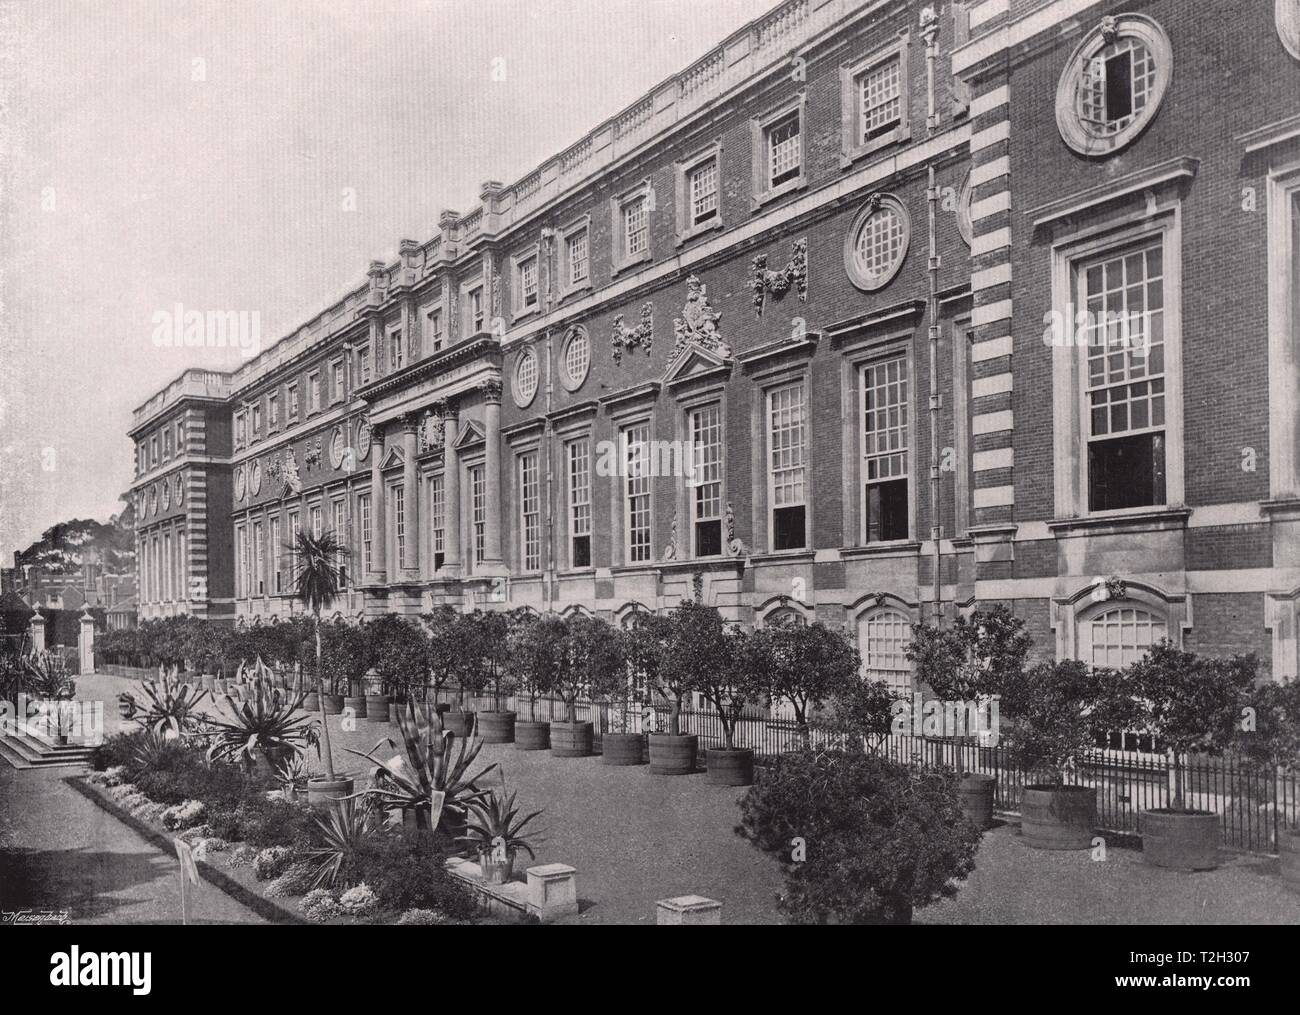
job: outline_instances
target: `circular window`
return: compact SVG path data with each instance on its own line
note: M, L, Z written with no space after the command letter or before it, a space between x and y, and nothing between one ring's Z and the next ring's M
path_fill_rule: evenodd
M533 348L526 348L518 355L513 380L513 398L521 408L530 405L537 392L539 371L537 356Z
M343 463L345 450L345 436L342 427L336 427L331 437L330 446L330 451L331 463L334 469L340 469Z
M566 337L562 350L562 359L563 365L562 380L567 390L576 390L585 381L590 365L590 342L586 329L579 325L570 329Z
M175 504L179 507L183 504L184 498L184 486L183 477L178 475L175 481Z
M242 466L236 469L234 477L234 489L236 500L241 501L244 499L246 491L246 480L244 468Z
M164 481L162 485L162 508L164 512L170 510L171 504L171 490L170 483Z
M869 291L880 289L890 282L901 266L906 256L910 237L910 219L904 206L895 197L875 195L858 213L846 238L845 249L845 265L851 280L858 288Z
M1096 156L1112 153L1133 141L1152 120L1166 92L1172 73L1172 47L1162 28L1149 18L1132 14L1105 19L1076 46L1057 88L1056 111L1059 130L1068 147L1083 155Z
M958 196L957 217L958 230L965 244L969 247L973 242L973 222L971 214L972 194L971 174L967 172Z
M251 493L254 497L260 493L262 482L262 473L260 460L256 460L251 464L249 475L249 487Z
M1285 47L1293 57L1300 60L1300 0L1275 0L1275 18L1279 35Z
M358 457L364 460L368 457L372 444L372 430L370 425L367 420L363 419L358 421L357 426L357 449Z

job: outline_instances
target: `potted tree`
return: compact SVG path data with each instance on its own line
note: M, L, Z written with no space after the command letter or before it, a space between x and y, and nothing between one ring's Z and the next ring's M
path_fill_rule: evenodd
M923 624L915 625L906 653L913 666L917 685L924 696L926 690L945 702L976 703L1002 695L1004 686L1020 680L1031 643L1022 620L1014 616L1006 606L999 604L988 610L977 610L968 617L958 617L950 627L942 628ZM991 827L997 776L969 770L963 763L958 795L964 813L981 828ZM981 755L974 736L968 734L955 737L959 745L970 744L969 749L961 747L961 755L973 761ZM997 743L983 745L991 752Z
M1037 665L1009 678L1003 688L1001 729L1010 755L1024 771L1039 778L1023 787L1021 798L1021 840L1032 848L1054 850L1090 848L1097 819L1097 788L1092 786L1066 784L1066 778L1101 738L1116 729L1132 728L1132 698L1114 670L1087 665L1075 659Z
M432 697L432 707L444 714L448 710L437 702L444 689L454 678L458 683L467 667L465 657L471 648L465 644L464 637L467 629L462 616L449 607L443 606L422 617L427 633L427 670L430 682L428 690Z
M1140 812L1144 860L1156 866L1188 870L1209 870L1217 866L1221 822L1218 813L1188 807L1184 791L1184 774L1188 756L1194 751L1217 751L1236 741L1242 709L1247 703L1256 678L1257 661L1253 655L1223 659L1204 657L1181 651L1165 639L1126 671L1126 681L1136 698L1137 725L1167 751L1174 784L1173 798L1168 806Z
M563 661L557 672L554 688L565 707L565 720L550 723L551 753L557 757L586 757L592 753L594 730L592 722L578 722L576 701L585 690L593 699L606 692L624 673L624 656L618 633L611 625L597 618L579 614L569 618L566 623L566 636L563 642Z
M611 673L611 684L602 691L609 723L602 733L601 751L603 764L614 766L636 766L648 761L648 746L646 735L633 729L632 714L634 689L645 686L647 670L655 665L657 645L652 638L642 636L643 632L638 628L642 618L650 615L640 611L632 616L630 627L619 633L625 664L620 672Z
M293 577L297 597L311 614L315 654L314 676L318 697L321 703L320 730L325 777L307 782L309 803L318 806L329 806L329 800L350 796L353 789L353 780L336 774L334 768L322 675L321 613L331 605L339 593L339 563L346 551L329 530L316 537L301 529L288 547L295 562Z
M961 818L955 799L955 778L948 769L919 769L864 752L813 751L805 749L780 755L741 801L741 823L736 833L781 863L786 887L778 904L794 923L910 924L915 909L957 894L958 884L973 870L981 833ZM807 843L806 854L792 848L792 841Z
M723 746L707 748L706 755L707 782L715 785L746 786L753 782L753 749L737 747L734 742L736 725L747 706L766 703L766 690L770 683L769 664L771 656L768 641L761 631L749 634L739 629L725 629L719 616L717 626L707 625L711 635L700 647L698 686L702 695L718 715L723 734Z
M504 700L513 690L513 678L508 666L510 629L517 622L516 611L509 613L494 611L469 614L476 633L473 643L479 663L479 669L485 678L485 686L491 690L492 708L478 713L479 730L484 742L490 744L513 743L515 738L516 712L502 707Z
M1263 777L1260 781L1266 785L1275 778L1274 786L1284 787L1284 776L1300 773L1300 680L1294 679L1286 683L1265 683L1254 690L1250 703L1254 710L1255 722L1243 724L1235 745L1244 759L1256 766ZM1283 883L1289 889L1300 892L1300 823L1288 825L1284 822L1279 825L1277 846ZM1268 802L1281 810L1285 803L1276 797Z
M365 631L340 619L336 619L324 626L322 634L323 646L323 677L332 689L345 691L342 697L341 708L348 709L355 718L365 718L368 714L363 690L364 674L371 666L369 640ZM331 695L326 695L327 706L332 709Z
M429 639L423 623L413 623L399 616L386 614L364 625L371 648L370 661L386 706L382 709L383 719L394 721L401 707L397 702L403 697L411 699L416 685L424 685L429 669ZM367 717L372 718L368 703Z
M646 677L652 689L669 703L668 732L653 731L649 735L649 757L651 774L684 775L695 771L699 735L683 733L681 727L682 704L689 693L699 689L700 663L718 651L721 618L716 609L703 605L698 598L681 602L666 619L652 615L637 618L636 633L642 658L647 660ZM721 665L715 659L705 665Z
M567 632L565 621L558 614L548 613L539 617L530 615L521 616L509 634L509 649L510 667L520 690L528 695L528 719L515 721L515 745L517 750L547 750L550 746L549 723L536 718L536 699L553 691L556 678L565 660L565 643Z
M771 698L789 701L793 709L803 748L811 746L811 715L859 680L860 656L844 636L820 623L806 624L778 617L765 626L765 637L768 647L769 694Z

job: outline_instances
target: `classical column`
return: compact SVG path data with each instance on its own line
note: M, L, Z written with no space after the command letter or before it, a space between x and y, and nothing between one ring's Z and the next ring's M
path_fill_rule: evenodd
M404 536L400 564L402 571L413 577L417 575L419 563L419 491L417 465L417 431L420 424L419 414L411 413L403 417L403 480Z
M384 454L383 424L375 423L371 427L371 556L370 580L375 583L385 583L387 579L386 556L386 536L387 532L386 499L381 468Z
M460 464L454 445L459 429L458 408L455 400L447 400L443 417L444 453L443 488L444 530L444 561L441 572L449 576L459 576L461 565L460 486Z
M485 457L484 467L486 490L484 549L484 563L488 568L501 567L502 561L500 523L502 498L500 476L500 407L502 392L502 384L499 378L490 378L479 385L484 401Z

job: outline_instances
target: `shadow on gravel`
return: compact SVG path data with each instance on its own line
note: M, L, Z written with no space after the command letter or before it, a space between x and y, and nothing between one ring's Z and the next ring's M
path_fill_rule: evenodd
M21 850L0 851L0 909L68 909L76 920L102 917L122 907L139 903L138 899L112 898L112 894L154 881L166 875L166 868L158 863L160 854L150 851L137 853L101 852L85 849L45 851Z

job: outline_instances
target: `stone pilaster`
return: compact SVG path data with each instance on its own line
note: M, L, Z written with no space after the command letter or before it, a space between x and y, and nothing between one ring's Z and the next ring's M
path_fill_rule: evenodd
M386 547L387 521L386 510L386 497L381 469L384 453L383 424L373 424L371 430L371 527L371 565L369 581L381 584L387 582Z
M500 378L489 378L479 386L484 400L485 460L484 467L486 490L486 511L484 541L484 567L477 569L480 573L491 573L504 569L501 547L501 506L502 502L500 448L500 421L502 386Z
M418 414L411 413L403 418L402 440L403 444L404 534L400 566L404 574L409 577L418 577L420 517L419 508L419 484L416 459L418 452L417 432L420 422Z
M443 417L444 451L443 491L445 536L444 541L444 562L440 574L450 577L459 576L461 569L461 532L460 515L461 505L460 462L454 445L459 429L458 407L454 401L449 400L446 404Z

